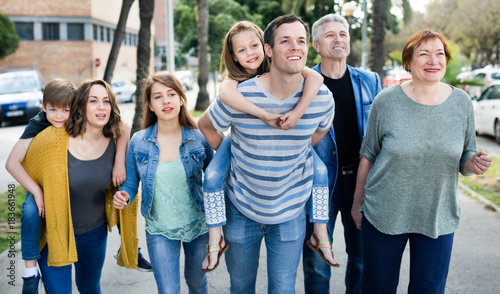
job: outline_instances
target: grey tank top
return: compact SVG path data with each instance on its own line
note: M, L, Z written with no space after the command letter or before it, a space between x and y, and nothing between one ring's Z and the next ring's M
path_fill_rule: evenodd
M110 140L108 147L102 156L93 160L81 160L76 158L68 151L68 170L71 210L74 230L75 235L83 234L99 227L106 223L105 206L105 194L107 187L112 183L112 172L116 149L114 140Z

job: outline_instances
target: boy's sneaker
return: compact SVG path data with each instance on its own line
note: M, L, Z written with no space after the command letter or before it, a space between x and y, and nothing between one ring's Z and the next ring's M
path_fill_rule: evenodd
M22 294L38 294L39 292L38 290L39 288L40 274L36 275L38 276L32 276L27 278L23 277L23 285Z
M138 248L138 261L137 270L145 272L150 272L152 271L152 267L149 261L146 260L143 256L140 250L142 248ZM119 252L120 248L117 253L114 256L115 259L119 258L118 257Z
M138 261L137 270L145 272L150 272L152 271L152 267L149 261L146 260L143 256L139 247L138 254Z

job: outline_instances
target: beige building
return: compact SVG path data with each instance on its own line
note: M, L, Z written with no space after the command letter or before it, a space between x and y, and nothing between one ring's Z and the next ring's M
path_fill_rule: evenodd
M118 22L122 4L122 0L1 0L0 11L7 16L14 22L20 38L20 47L15 53L0 61L0 66L36 66L47 81L58 77L70 79L76 84L87 79L103 77L106 65L111 48L115 29ZM140 26L138 1L135 1L130 11L126 27L126 35L120 50L114 73L113 80L128 80L132 81L136 79L138 31ZM152 58L150 73L154 67Z

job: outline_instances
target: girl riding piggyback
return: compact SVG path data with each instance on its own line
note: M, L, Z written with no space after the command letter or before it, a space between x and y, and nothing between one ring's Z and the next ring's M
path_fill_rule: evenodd
M318 92L323 82L322 76L311 69L303 68L302 74L306 80L301 99L294 109L284 114L277 114L268 112L244 98L237 88L238 84L243 81L268 72L270 61L264 52L263 31L256 25L248 21L242 21L233 25L225 37L221 59L220 68L221 74L224 78L219 89L219 97L222 102L237 110L259 118L271 126L279 129L288 130L294 127ZM204 201L206 218L209 229L209 243L207 247L207 256L202 265L203 271L212 271L218 266L220 257L229 247L223 240L221 228L226 223L225 200L225 181L229 173L231 156L230 136L226 136L218 146L212 146L217 151L211 163L205 171L203 186ZM312 199L321 199L324 205L311 205L310 217L314 225L314 236L309 242L314 247L327 263L333 266L339 266L331 250L326 224L328 220L328 179L326 167L312 149L314 161L314 173Z

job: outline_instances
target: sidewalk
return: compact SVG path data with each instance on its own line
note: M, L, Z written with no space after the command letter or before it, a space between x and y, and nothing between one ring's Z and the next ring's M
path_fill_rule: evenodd
M500 214L484 209L482 204L460 192L460 196L462 203L462 217L460 227L456 233L446 293L498 293L500 288ZM139 294L157 293L155 281L152 272L146 273L119 267L113 257L120 245L119 234L115 231L108 236L107 254L101 281L102 293ZM4 257L0 262L0 293L21 293L23 264L19 251L14 258ZM331 293L345 293L345 288L343 283L346 259L345 248L343 244L343 234L340 219L337 219L336 231L334 237L334 251L341 264L340 268L332 269ZM223 258L217 270L208 274L209 285L211 293L229 293L229 277ZM261 252L260 264L257 281L256 293L267 293L266 256L264 243ZM406 288L408 281L408 269L409 259L407 247L403 260L398 293L406 293ZM138 228L139 241L143 254L147 255L144 232L144 217L138 216ZM302 267L299 266L297 274L296 293L304 293L302 284L303 280ZM14 261L15 269L15 286L9 286L9 268ZM183 277L183 267L181 267L182 289L181 293L188 293ZM74 286L74 293L78 292ZM41 293L45 293L42 288Z

